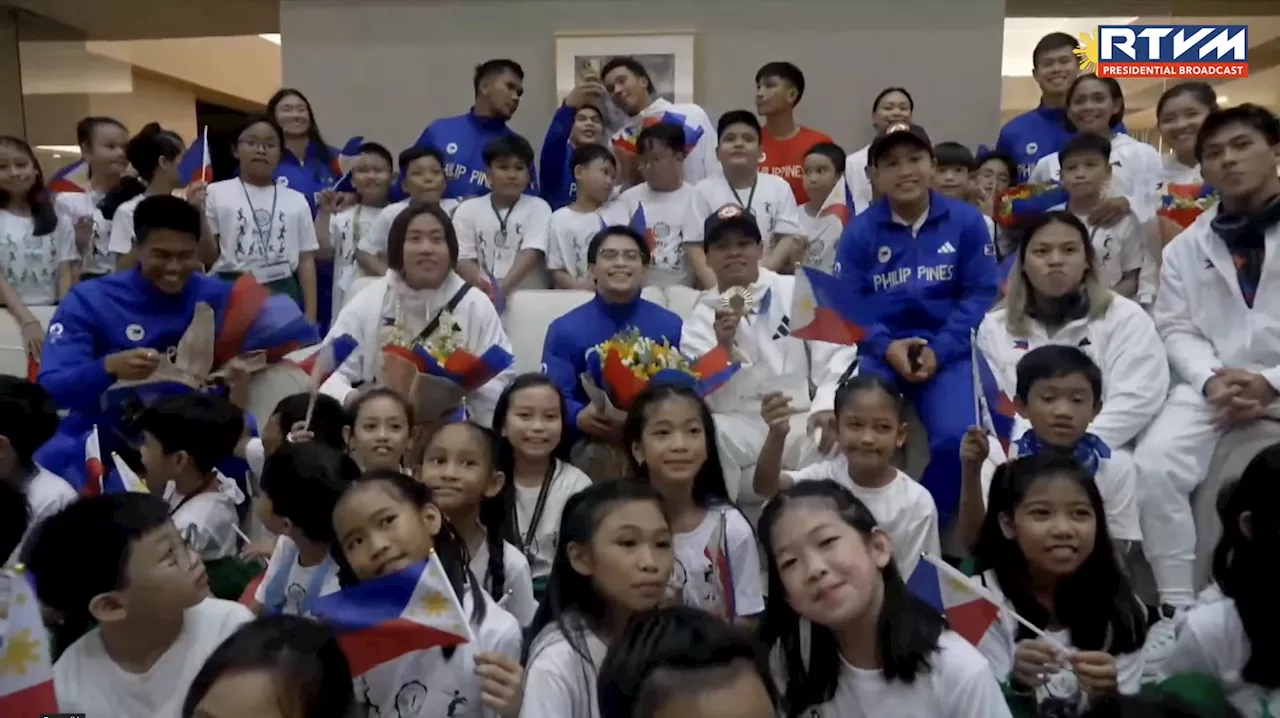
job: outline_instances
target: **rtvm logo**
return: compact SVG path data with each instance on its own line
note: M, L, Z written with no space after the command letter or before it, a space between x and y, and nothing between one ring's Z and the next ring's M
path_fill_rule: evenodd
M1220 77L1240 78L1247 77L1248 25L1194 26L1190 25L1150 26L1110 25L1098 27L1097 37L1081 35L1081 47L1075 52L1080 56L1082 69L1094 71L1102 77L1138 77L1171 78Z

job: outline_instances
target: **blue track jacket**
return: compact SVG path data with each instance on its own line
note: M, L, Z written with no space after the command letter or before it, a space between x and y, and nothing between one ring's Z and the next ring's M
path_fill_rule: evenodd
M577 110L567 105L563 105L554 113L541 149L539 184L542 198L550 205L553 211L574 202L577 193L575 180L571 163L574 148L568 144Z
M444 198L462 199L487 194L490 190L482 154L485 145L493 139L514 133L503 119L475 116L473 107L467 114L434 120L426 127L414 146L435 148L445 159L446 188Z

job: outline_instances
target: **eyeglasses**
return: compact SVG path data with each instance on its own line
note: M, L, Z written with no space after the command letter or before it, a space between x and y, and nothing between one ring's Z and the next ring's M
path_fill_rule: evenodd
M252 149L266 151L279 150L279 144L274 142L257 140L243 139L239 141L239 145L248 149Z
M624 259L628 261L640 261L642 256L640 251L635 249L626 250L610 249L603 249L598 252L598 258L607 261L615 261L619 259Z

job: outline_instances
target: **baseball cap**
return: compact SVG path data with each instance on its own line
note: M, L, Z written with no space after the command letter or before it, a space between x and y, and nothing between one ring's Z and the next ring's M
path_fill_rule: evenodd
M868 161L870 165L875 166L881 157L890 149L901 144L912 144L933 154L933 144L925 130L917 124L895 123L888 126L873 140L868 151Z
M762 235L754 216L739 205L730 203L723 206L711 214L704 223L703 246L707 247L722 238L727 231L735 230L758 242L762 242Z

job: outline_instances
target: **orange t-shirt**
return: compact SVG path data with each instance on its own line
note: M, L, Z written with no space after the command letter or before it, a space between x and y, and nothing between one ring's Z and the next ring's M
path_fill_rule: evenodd
M805 155L814 145L825 142L833 142L830 137L816 130L801 126L794 136L785 140L776 140L765 130L762 137L762 156L760 164L761 171L780 176L789 183L798 203L802 205L809 200L803 184L803 168Z

